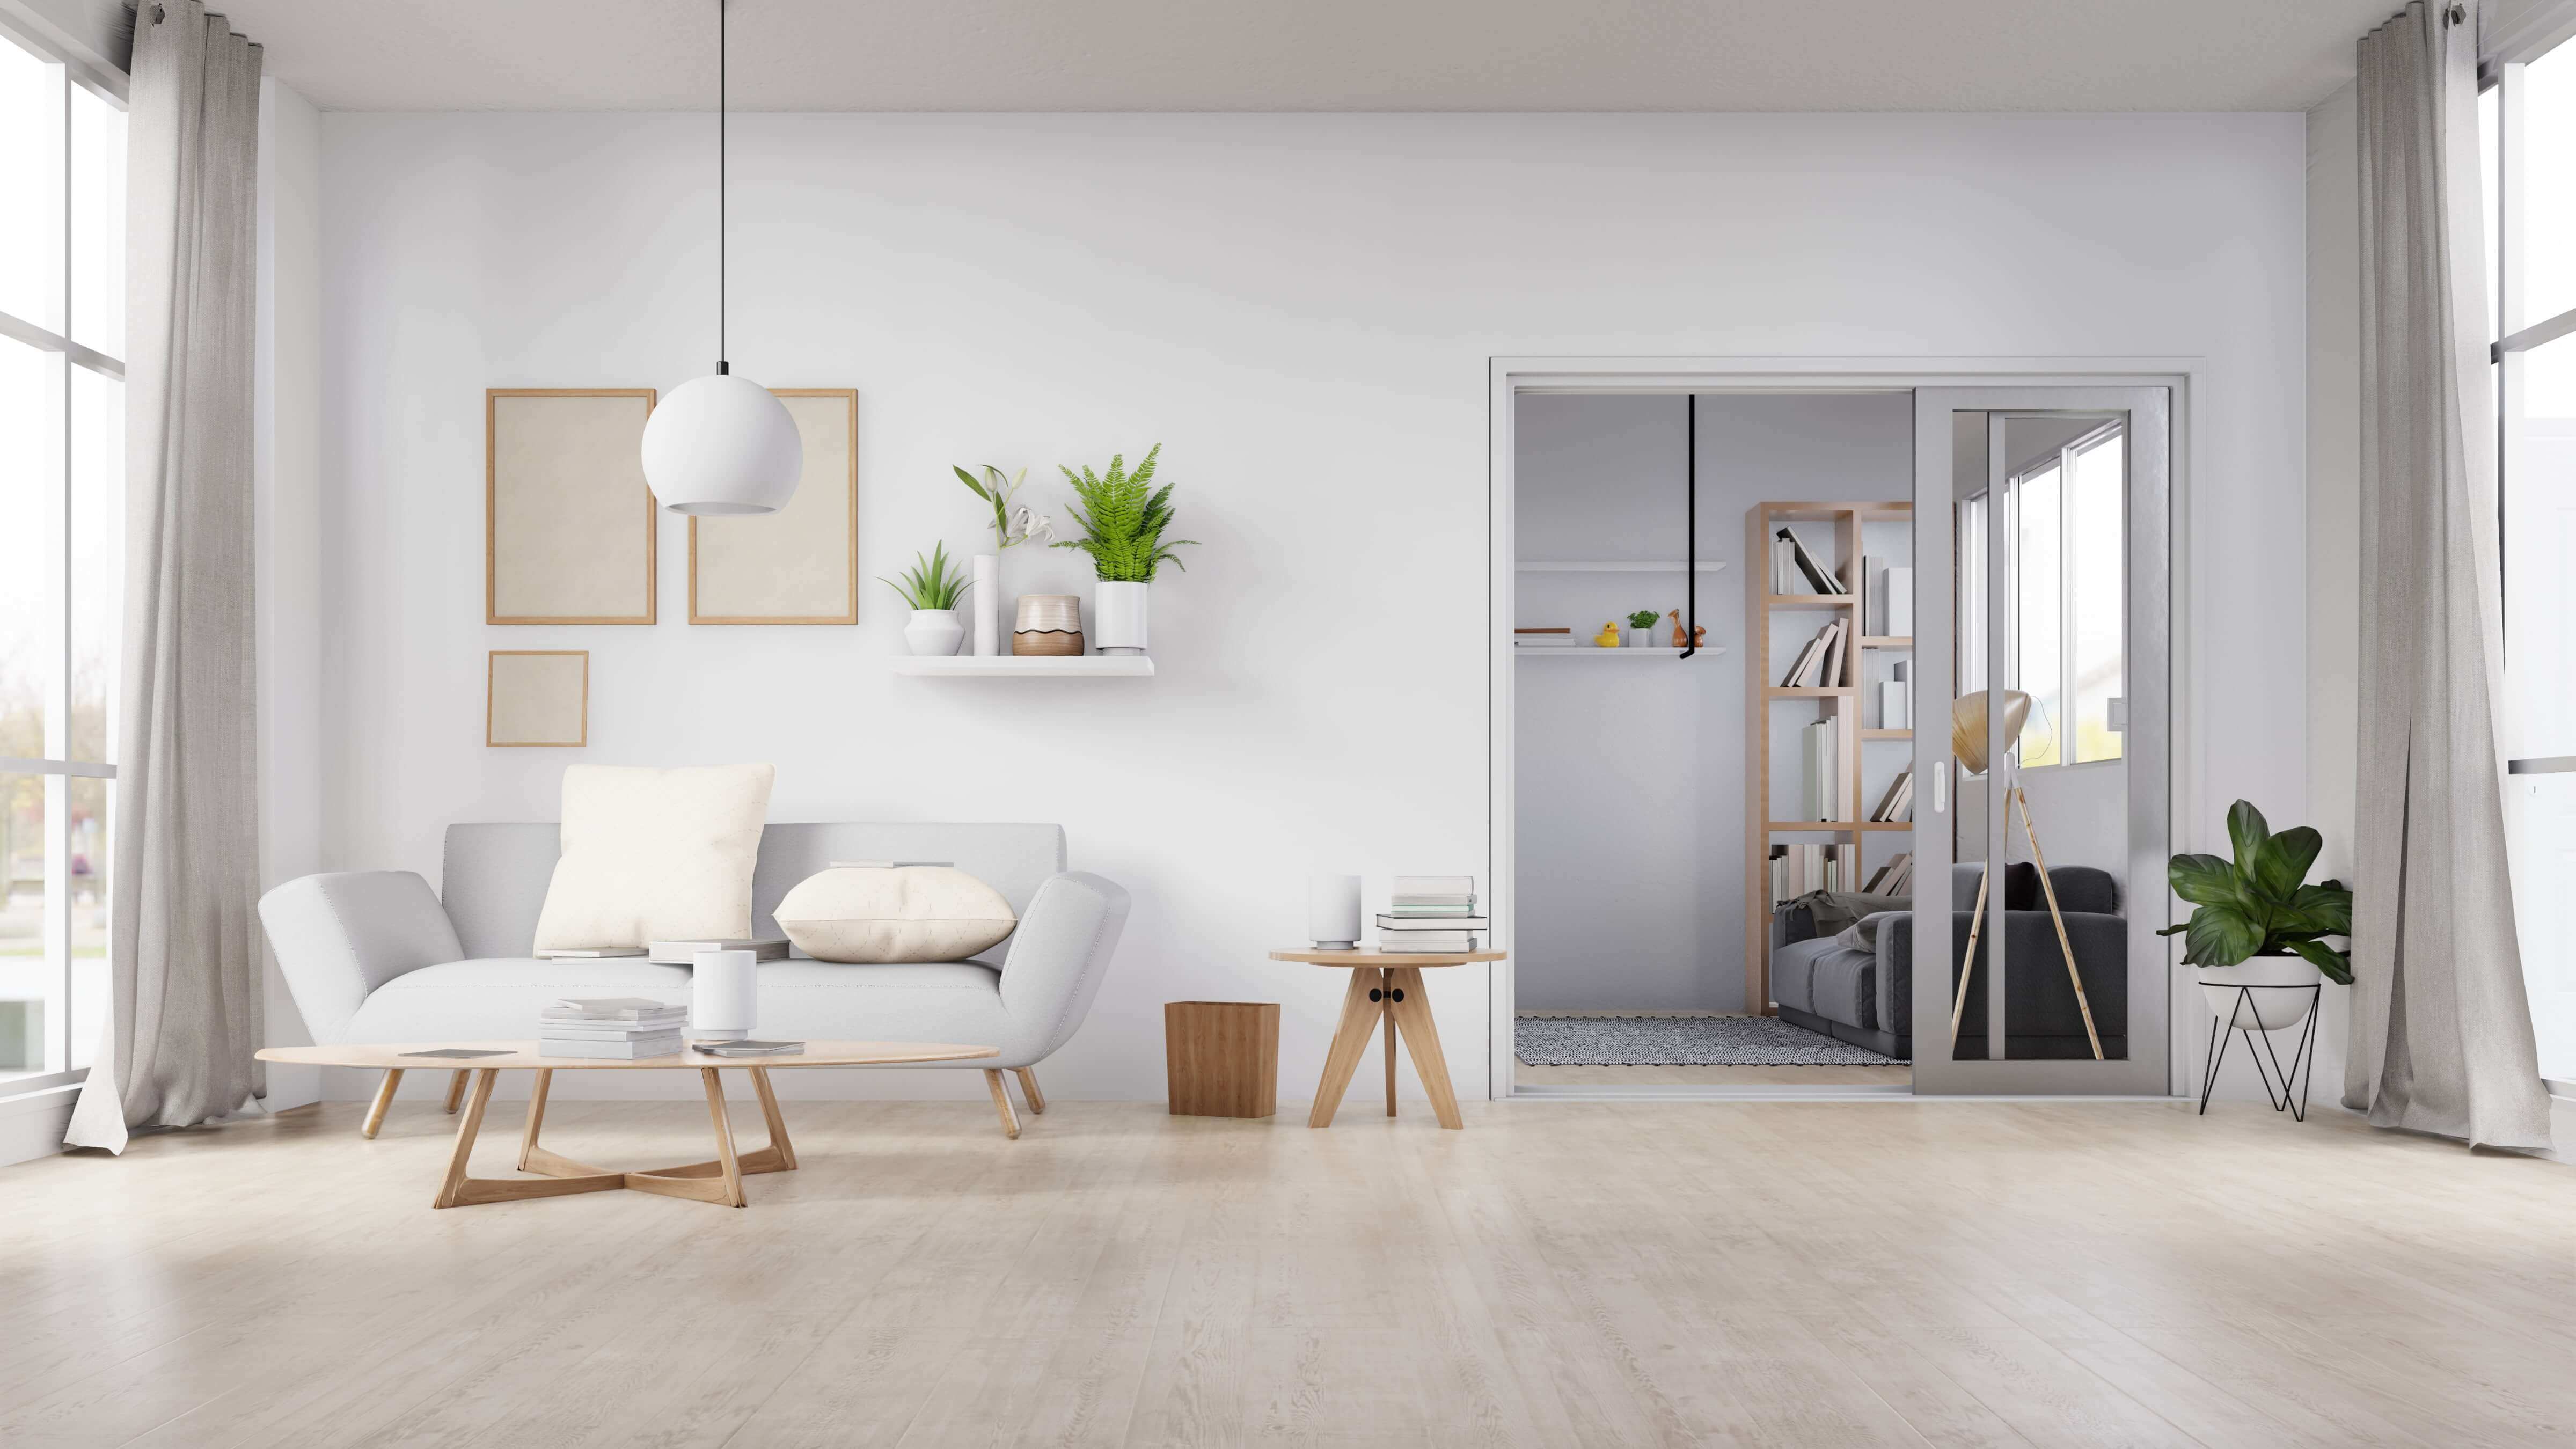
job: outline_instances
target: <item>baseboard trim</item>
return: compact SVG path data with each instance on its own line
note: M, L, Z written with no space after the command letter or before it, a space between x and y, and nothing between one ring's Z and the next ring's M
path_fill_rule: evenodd
M71 1084L0 1099L0 1167L32 1160L60 1153L80 1088L77 1084Z

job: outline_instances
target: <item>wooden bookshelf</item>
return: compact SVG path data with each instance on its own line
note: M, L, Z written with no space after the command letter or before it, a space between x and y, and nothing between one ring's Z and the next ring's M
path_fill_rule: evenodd
M1746 555L1747 780L1745 992L1748 1012L1771 1014L1768 947L1773 926L1768 859L1775 836L1812 843L1822 834L1838 845L1912 831L1911 822L1785 820L1776 818L1770 789L1774 706L1782 702L1813 702L1821 717L1844 719L1834 772L1854 813L1872 808L1863 795L1863 743L1912 740L1911 729L1863 728L1865 659L1870 652L1910 650L1911 636L1863 636L1858 594L1771 593L1770 543L1781 524L1831 524L1835 558L1823 560L1848 585L1855 583L1863 553L1864 524L1912 522L1911 503L1782 501L1756 504L1748 510ZM1775 614L1802 613L1816 626L1832 617L1831 611L1848 611L1855 635L1845 657L1851 683L1804 687L1782 686L1777 682L1794 658L1775 657L1771 644Z

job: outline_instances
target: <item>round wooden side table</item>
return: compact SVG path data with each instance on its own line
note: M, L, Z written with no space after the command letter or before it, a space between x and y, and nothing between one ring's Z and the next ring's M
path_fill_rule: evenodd
M1428 1002L1421 970L1502 960L1506 953L1491 951L1454 953L1282 950L1269 953L1270 959L1351 970L1341 1015L1309 1118L1310 1128L1329 1126L1377 1026L1385 1028L1386 1113L1390 1118L1397 1114L1395 1050L1400 1035L1410 1054L1441 1128L1457 1130L1464 1126Z

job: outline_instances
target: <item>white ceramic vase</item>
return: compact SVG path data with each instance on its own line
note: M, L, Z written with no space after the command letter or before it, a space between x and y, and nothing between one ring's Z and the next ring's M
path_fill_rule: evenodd
M1634 648L1650 648L1661 647L1657 638L1658 630L1655 624L1643 627L1630 627L1630 645Z
M1141 582L1117 582L1099 579L1095 584L1092 625L1092 643L1098 653L1106 655L1138 655L1147 652L1148 584Z
M955 609L917 609L912 611L904 636L911 653L917 656L942 656L955 654L966 631Z
M757 1022L757 966L755 953L749 950L700 951L693 956L688 1036L693 1040L741 1040L749 1037Z
M1000 595L998 571L1000 559L996 554L979 554L972 557L972 638L971 653L978 656L990 656L1000 653L998 616Z
M2302 957L2254 957L2233 967L2199 967L2199 979L2214 1015L2232 1017L2230 1029L2278 1031L2299 1025L2314 1007L2320 994L2316 989L2322 978L2317 969Z

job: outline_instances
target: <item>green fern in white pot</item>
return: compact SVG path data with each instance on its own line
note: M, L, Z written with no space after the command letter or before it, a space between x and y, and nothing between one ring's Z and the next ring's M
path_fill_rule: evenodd
M1174 485L1150 488L1161 445L1156 444L1132 473L1125 470L1123 455L1114 455L1106 473L1095 475L1087 465L1079 472L1061 468L1080 501L1070 512L1085 533L1082 538L1055 543L1055 547L1082 549L1092 558L1096 579L1092 622L1094 647L1100 654L1144 654L1147 641L1147 589L1162 562L1184 569L1173 549L1196 541L1164 537L1175 515L1169 501Z

